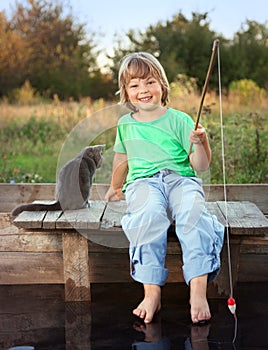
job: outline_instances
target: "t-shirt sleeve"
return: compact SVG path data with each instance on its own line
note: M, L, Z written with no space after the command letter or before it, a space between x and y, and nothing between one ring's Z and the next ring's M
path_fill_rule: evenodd
M189 152L191 144L190 140L189 139L191 130L195 129L194 128L194 122L191 117L187 114L184 114L183 123L181 130L180 136L182 147L186 150L184 151ZM193 149L192 150L193 152Z
M120 124L118 124L116 136L115 142L113 150L118 153L127 153L123 139L122 134L122 128Z

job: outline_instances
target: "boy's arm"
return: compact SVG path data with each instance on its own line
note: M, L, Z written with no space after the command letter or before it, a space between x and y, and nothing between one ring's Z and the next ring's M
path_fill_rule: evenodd
M105 196L105 200L106 202L113 201L117 201L123 199L122 188L126 178L128 170L127 154L123 153L115 153L113 161L113 163L112 178L110 187L107 192Z
M208 169L211 161L211 151L208 138L206 132L205 128L203 128L199 123L197 130L192 130L190 134L190 140L194 145L194 152L190 154L190 163L194 170L199 171L204 171Z

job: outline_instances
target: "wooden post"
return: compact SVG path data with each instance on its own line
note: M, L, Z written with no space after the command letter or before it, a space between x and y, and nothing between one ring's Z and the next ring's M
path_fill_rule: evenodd
M63 232L62 235L63 259L64 276L65 290L65 301L91 301L89 274L88 242L87 239L83 236L77 232Z

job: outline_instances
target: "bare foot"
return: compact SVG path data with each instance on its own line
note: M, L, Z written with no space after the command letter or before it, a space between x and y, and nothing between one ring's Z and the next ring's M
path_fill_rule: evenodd
M209 307L206 296L207 286L207 275L202 276L198 277L192 279L190 283L190 296L191 314L191 318L193 323L197 323L201 321L208 320L211 318L210 310Z
M161 306L161 287L157 285L151 284L144 284L144 298L137 308L133 310L133 314L139 317L144 320L145 323L149 323L152 321L154 314L160 310Z

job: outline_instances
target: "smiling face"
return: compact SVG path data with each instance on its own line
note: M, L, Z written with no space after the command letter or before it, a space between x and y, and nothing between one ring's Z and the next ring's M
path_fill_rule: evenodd
M127 103L130 108L135 111L139 110L141 108L146 108L158 106L166 106L169 99L169 84L163 68L157 59L151 54L143 52L135 52L137 53L132 53L126 56L123 60L120 67L118 77L120 93L120 103Z
M153 110L158 107L162 105L162 89L161 85L156 78L150 76L144 79L140 78L134 78L130 79L129 83L127 84L126 89L129 101L139 110Z

